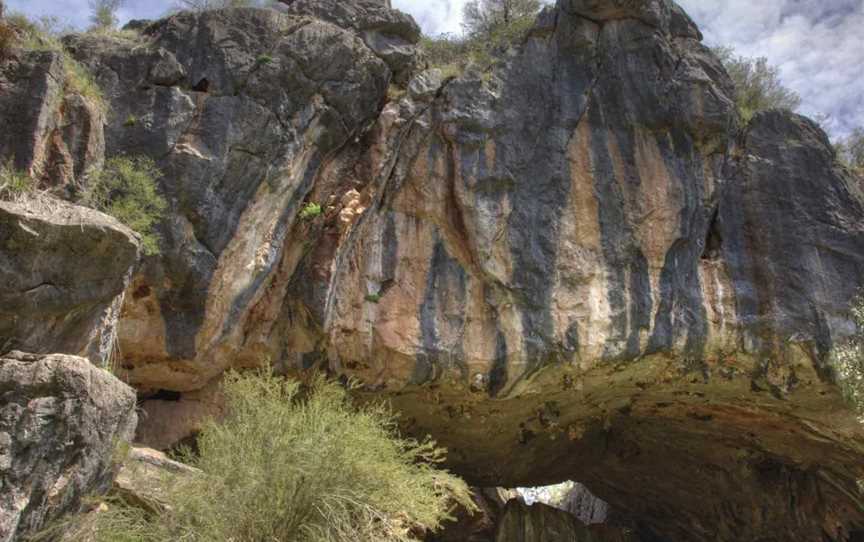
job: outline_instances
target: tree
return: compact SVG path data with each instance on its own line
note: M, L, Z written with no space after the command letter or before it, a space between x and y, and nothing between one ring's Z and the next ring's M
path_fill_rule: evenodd
M864 127L857 127L845 138L840 140L836 146L838 156L841 161L860 174L864 175Z
M515 26L522 27L532 24L541 7L541 0L471 0L464 5L463 12L463 28L469 36L480 38L491 39L499 38L502 33L506 33Z
M118 23L117 12L122 5L124 0L89 0L89 4L91 12L90 20L92 24L92 28L96 30L101 30L112 29L116 27Z
M722 62L735 85L736 93L736 103L742 117L747 121L760 111L771 109L784 109L794 111L800 106L801 98L797 93L784 86L780 78L779 69L768 64L768 59L764 57L754 59L742 56L736 55L733 49L728 47L720 47L713 50Z

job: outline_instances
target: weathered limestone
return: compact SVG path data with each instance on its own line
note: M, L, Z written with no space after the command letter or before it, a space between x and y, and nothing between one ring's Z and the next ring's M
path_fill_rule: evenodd
M105 144L103 126L105 115L101 105L90 98L68 92L65 85L67 66L62 54L54 51L19 52L18 56L0 61L0 116L6 125L0 135L0 155L14 167L29 173L42 182L43 188L51 188L60 195L69 195L68 189L77 181L81 181L88 169L101 167L104 160Z
M93 210L46 197L29 197L18 203L0 202L0 343L0 353L13 349L44 353L62 353L85 356L95 363L105 365L114 352L116 345L116 323L122 302L122 296L138 260L140 246L137 235L113 218Z
M87 359L56 354L42 356L15 352L0 356L0 541L11 542L38 531L63 514L76 511L83 497L106 490L110 487L114 472L114 461L118 446L132 439L136 421L134 391L107 372L94 366Z
M734 109L732 82L688 16L670 0L610 1L562 0L542 12L534 28L485 74L473 69L446 79L437 70L415 73L416 24L371 0L332 3L297 0L281 11L241 9L177 15L143 26L139 41L85 35L66 40L72 52L96 72L113 110L105 129L108 153L146 154L159 160L171 213L161 226L163 255L148 259L127 290L119 331L124 376L138 388L150 417L139 435L168 448L219 409L211 393L225 368L255 366L268 359L287 372L322 369L363 380L367 397L393 399L408 432L432 435L450 450L450 466L479 486L528 486L578 479L622 516L617 519L644 537L688 541L854 539L863 529L864 431L833 383L829 352L854 330L847 306L864 278L864 194L834 159L827 139L814 123L788 112L766 112L743 127ZM322 209L299 218L308 202ZM405 87L387 96L391 81Z

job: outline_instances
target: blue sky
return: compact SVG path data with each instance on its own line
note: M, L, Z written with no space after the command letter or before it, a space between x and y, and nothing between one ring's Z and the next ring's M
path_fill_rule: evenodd
M709 45L729 45L745 56L766 56L771 63L779 67L784 83L802 96L802 112L809 115L831 114L827 126L834 136L846 135L854 126L864 126L864 4L864 0L678 0L700 26ZM458 32L460 28L461 10L465 0L392 0L395 7L413 15L427 33ZM87 25L88 9L87 0L6 0L9 9L36 15L50 14L60 16L74 26L83 27ZM165 14L177 0L127 0L119 15L123 22L133 18L155 18Z

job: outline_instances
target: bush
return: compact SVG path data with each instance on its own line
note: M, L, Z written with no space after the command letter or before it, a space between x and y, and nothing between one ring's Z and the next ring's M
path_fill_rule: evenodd
M858 127L847 137L839 141L836 147L838 158L846 165L861 176L864 176L864 128Z
M534 25L539 3L529 1L524 9L512 17L506 18L495 16L473 26L466 24L466 31L463 35L443 34L434 37L424 36L420 43L425 58L430 66L442 69L446 77L457 76L468 66L472 64L481 70L488 70L494 62L496 55L524 38L526 34ZM497 2L485 2L481 5L475 2L467 4L466 8L485 10L487 5L495 4Z
M758 112L770 109L783 109L794 111L800 106L801 99L798 94L784 86L780 79L778 68L769 65L766 57L754 59L736 55L733 49L726 47L720 47L713 50L723 64L730 76L735 86L736 94L736 105L743 120L748 121Z
M197 456L187 455L186 459L204 472L201 476L174 487L169 502L172 511L153 518L116 506L97 516L103 535L88 540L94 542L148 542L181 540L193 542L231 541L239 542L397 542L414 540L412 533L439 528L457 502L474 510L466 483L436 467L445 453L431 442L418 443L398 436L392 413L381 405L353 407L344 388L318 377L305 393L297 382L262 373L246 374L228 373L224 383L228 415L221 423L209 422L199 435ZM126 533L127 538L112 538L118 532ZM141 533L129 539L129 533Z
M151 255L159 253L158 237L154 230L155 225L161 220L167 207L164 198L157 193L156 180L162 174L151 159L143 157L133 158L119 156L108 160L102 170L88 177L86 187L80 200L83 204L109 214L140 234L145 254Z
M311 220L321 215L323 212L321 205L313 202L310 202L303 206L299 214L300 218L303 220Z
M11 201L16 201L27 194L32 192L36 187L36 183L27 173L16 170L11 159L0 165L0 200Z
M834 353L833 361L838 383L846 399L855 410L859 413L862 423L864 423L864 297L859 297L853 304L852 315L857 327L857 333L843 345L837 348Z

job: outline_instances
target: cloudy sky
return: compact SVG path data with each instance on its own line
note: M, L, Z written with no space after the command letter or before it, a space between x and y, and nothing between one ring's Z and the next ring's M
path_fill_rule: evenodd
M764 56L780 68L783 81L802 96L802 112L809 115L831 114L827 126L834 136L846 135L854 126L864 126L864 0L679 0L680 4L690 13L702 29L708 45L731 45L741 54L753 57ZM413 15L427 33L459 32L463 0L392 0L395 6ZM71 25L86 27L88 13L87 0L7 0L8 8L32 15L54 14L68 20ZM133 18L155 18L165 13L177 0L128 0L119 15L123 21Z

